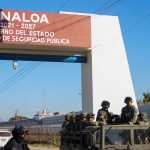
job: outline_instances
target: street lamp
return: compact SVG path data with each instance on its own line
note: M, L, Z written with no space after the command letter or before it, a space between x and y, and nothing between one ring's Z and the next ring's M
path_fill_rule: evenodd
M12 63L13 69L17 69L17 65L18 65L16 60L13 60L13 65Z

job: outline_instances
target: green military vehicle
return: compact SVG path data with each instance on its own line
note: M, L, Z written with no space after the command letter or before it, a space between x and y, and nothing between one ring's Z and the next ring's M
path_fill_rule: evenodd
M105 125L103 124L99 126L91 126L85 127L82 131L78 131L62 132L61 135L61 141L60 150L150 150L150 125Z

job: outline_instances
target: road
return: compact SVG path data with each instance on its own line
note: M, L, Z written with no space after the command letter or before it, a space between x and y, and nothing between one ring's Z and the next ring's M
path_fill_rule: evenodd
M59 148L49 148L41 147L37 147L29 146L30 150L59 150Z

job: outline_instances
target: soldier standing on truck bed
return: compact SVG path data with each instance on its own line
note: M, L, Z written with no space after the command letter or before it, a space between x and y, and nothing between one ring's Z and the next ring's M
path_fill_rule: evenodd
M111 114L108 110L108 109L110 106L110 102L105 100L104 102L103 100L101 104L102 108L98 110L96 121L97 121L104 124L110 124L112 119L111 116Z
M138 112L135 106L131 104L133 103L133 102L131 97L126 97L124 101L125 104L126 102L126 106L122 108L121 119L121 123L125 123L130 124L136 123L137 119L137 116Z

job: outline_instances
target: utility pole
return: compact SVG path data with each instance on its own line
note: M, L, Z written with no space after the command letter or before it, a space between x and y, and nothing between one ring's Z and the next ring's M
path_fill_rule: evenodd
M45 109L45 97L46 93L45 92L45 87L44 90L44 111Z
M19 110L15 109L14 111L14 115L15 121L17 121L18 113Z

